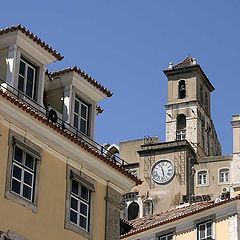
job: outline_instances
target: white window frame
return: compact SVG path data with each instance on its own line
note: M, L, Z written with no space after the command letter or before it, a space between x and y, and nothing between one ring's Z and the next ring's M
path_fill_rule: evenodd
M181 140L185 140L186 138L186 130L177 130L176 133L176 139L177 141Z
M230 172L228 167L223 168L219 169L218 175L219 179L219 184L225 184L229 183L230 177Z
M17 87L20 92L21 90L19 88L19 79L20 77L23 78L24 81L23 86L23 90L22 92L27 96L32 99L34 99L35 92L36 78L36 74L37 70L35 66L26 61L21 57L19 63L18 81L18 85ZM28 71L28 68L31 68L33 71L33 82L32 91L30 96L28 95L27 94L27 82L28 82L27 78L28 74L27 75ZM25 70L24 75L20 74L20 69L21 63L22 61L25 65Z
M197 184L195 185L200 186L208 186L209 184L209 171L205 169L200 169L202 170L198 170L196 176L196 182ZM204 175L206 175L206 179L204 181ZM200 177L199 175L201 174L201 178L198 177Z
M15 194L19 195L20 196L28 201L33 202L34 200L34 191L35 179L36 173L35 175L36 167L36 163L37 159L29 152L17 144L13 147L13 153L11 177L11 191ZM22 163L21 163L15 159L15 152L16 148L20 149L22 152ZM30 155L33 159L33 169L31 169L25 165L27 155ZM13 181L20 183L20 193L17 192L13 190ZM30 188L31 192L31 194L30 199L24 196L24 187ZM21 179L14 177L14 169L16 169L16 168L20 169L21 173ZM32 179L31 184L26 183L24 179L26 174L26 173L32 176Z
M77 169L69 165L67 165L67 188L66 201L65 222L64 227L65 229L70 230L78 234L79 234L87 239L92 239L93 222L94 214L94 209L93 211L95 197L96 181L84 173ZM78 218L80 215L80 210L79 212L80 207L79 202L87 202L79 197L74 193L72 193L72 180L76 181L77 182L89 190L88 213L88 220L86 229L83 228L79 226L79 219L77 223L70 221L70 216L71 210L78 212ZM74 197L78 202L78 207L77 211L71 206L71 197Z
M175 240L176 238L176 228L170 228L172 229L167 229L156 234L156 239L159 240L170 240L168 239Z
M29 140L14 131L10 130L9 133L9 149L7 169L7 179L5 187L5 198L13 201L26 207L30 209L35 213L37 212L38 202L38 197L39 177L40 173L41 153L42 149ZM21 189L23 189L24 180L23 175L24 171L28 173L34 174L34 181L32 177L32 184L31 200L23 196L23 190L20 191L20 194L12 190L12 186L13 172L14 166L17 166L21 171L22 175L21 179L18 179L21 185ZM18 162L14 160L14 152L16 147L21 148L24 152L28 154L34 158L35 169L32 171Z
M173 240L174 234L172 233L170 233L163 236L161 236L157 239L160 240ZM171 237L171 238L170 239L170 237Z
M83 134L87 135L88 137L89 133L89 115L90 109L89 105L85 103L77 96L76 95L74 101L73 118L73 125L77 130ZM84 118L81 114L82 106L86 107L86 118ZM81 121L84 121L86 123L86 127L84 132L81 131ZM76 110L76 101L77 101L79 105L78 110L78 112L74 111ZM75 116L77 119L77 127L75 124Z
M89 232L89 221L90 205L91 191L79 181L78 181L75 179L71 179L71 183L70 202L70 216L72 212L76 214L77 216L77 221L76 223L72 221L71 220L71 216L70 218L70 222L75 225L88 232ZM88 199L84 199L81 197L82 189L82 188L86 188L88 192ZM74 180L78 185L78 194L74 193L72 190L72 184ZM76 202L77 200L77 209L74 209L72 206L72 200L73 198ZM86 221L86 227L81 226L80 224L81 222L81 218L85 219ZM86 208L86 214L82 213L81 212L81 206L85 206Z
M213 221L211 220L209 220L198 224L197 227L197 239L200 240L209 240L213 239ZM207 226L210 222L211 224L211 233L212 234L208 235L207 230ZM201 231L200 233L200 227L203 226L204 228L204 237L201 237L200 235Z

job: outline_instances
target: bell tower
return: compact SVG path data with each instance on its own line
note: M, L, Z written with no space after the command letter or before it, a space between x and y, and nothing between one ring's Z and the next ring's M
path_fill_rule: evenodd
M191 145L200 158L208 156L221 155L221 146L218 140L214 125L211 116L211 109L210 105L211 101L211 92L215 89L211 83L199 64L191 57L189 56L178 64L174 65L170 63L167 69L163 71L168 79L168 100L166 106L166 142L185 140L186 139Z

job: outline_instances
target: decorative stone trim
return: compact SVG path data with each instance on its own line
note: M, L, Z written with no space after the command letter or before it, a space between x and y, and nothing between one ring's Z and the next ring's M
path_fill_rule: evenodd
M9 132L9 146L8 157L7 170L6 179L5 194L5 198L13 201L26 207L30 209L35 213L37 212L38 200L38 192L39 180L41 156L42 149L24 137L17 133L11 130ZM34 193L33 191L34 198L33 202L29 201L25 199L19 195L11 191L11 177L12 165L13 153L14 147L16 144L20 146L24 149L29 152L35 157L36 161L35 181L34 186Z
M67 171L66 175L67 179L66 178L67 183L66 192L66 202L65 219L64 228L72 231L79 234L87 239L92 239L93 220L94 214L93 208L94 208L95 193L96 185L96 181L84 173L77 169L76 169L69 165L67 165ZM85 186L89 189L91 193L89 207L90 205L89 220L89 231L87 231L70 222L70 200L71 186L71 182L72 178L76 180L81 184Z
M28 240L28 239L15 233L11 231L7 231L6 233L2 232L0 232L0 240Z

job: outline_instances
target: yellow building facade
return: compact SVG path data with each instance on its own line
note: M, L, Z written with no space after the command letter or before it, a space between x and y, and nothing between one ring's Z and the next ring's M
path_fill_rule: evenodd
M44 42L20 25L0 30L0 68L1 72L0 105L0 239L21 240L39 240L46 239L57 240L76 239L109 240L119 239L120 222L119 224L121 194L127 191L135 185L141 182L125 170L126 162L110 154L102 147L94 141L95 125L95 120L97 113L97 103L103 99L112 95L110 91L79 69L75 67L56 72L53 74L46 72L47 66L54 61L61 60L63 57Z

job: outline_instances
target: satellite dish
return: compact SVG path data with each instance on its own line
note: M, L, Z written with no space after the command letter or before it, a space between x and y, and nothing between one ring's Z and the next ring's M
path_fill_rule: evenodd
M139 211L139 207L138 203L134 202L132 202L128 207L128 220L132 220L137 218L138 216Z
M51 109L48 114L48 116L49 120L53 123L56 123L58 118L57 112L53 109Z

